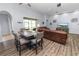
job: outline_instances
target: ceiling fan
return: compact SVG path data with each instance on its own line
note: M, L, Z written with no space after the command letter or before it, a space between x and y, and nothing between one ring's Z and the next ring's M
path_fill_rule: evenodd
M30 3L26 3L27 6L30 7L31 7L31 4ZM19 3L19 5L23 5L25 3Z
M61 3L59 3L58 2L57 7L60 7L61 5Z

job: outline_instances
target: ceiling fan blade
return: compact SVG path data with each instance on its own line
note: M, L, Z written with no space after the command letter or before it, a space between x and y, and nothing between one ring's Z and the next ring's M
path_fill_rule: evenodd
M59 3L58 2L57 7L60 7L61 5L61 3Z
M31 4L29 3L26 4L30 7L31 7Z
M19 5L22 5L24 3L19 3Z

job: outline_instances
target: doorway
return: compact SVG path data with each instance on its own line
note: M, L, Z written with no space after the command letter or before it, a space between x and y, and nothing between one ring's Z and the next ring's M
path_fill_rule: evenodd
M6 11L1 11L0 14L0 38L4 38L3 37L8 35L11 34L12 26L12 25L11 21L12 23L11 19L11 15ZM0 43L2 41L6 41L6 39L0 39Z
M0 50L4 50L9 48L13 45L11 44L14 44L14 40L13 42L11 33L12 29L12 18L9 12L5 11L1 11L0 14L0 47L1 49Z
M1 35L4 36L10 33L9 24L8 15L4 14L0 14L0 23L1 31Z

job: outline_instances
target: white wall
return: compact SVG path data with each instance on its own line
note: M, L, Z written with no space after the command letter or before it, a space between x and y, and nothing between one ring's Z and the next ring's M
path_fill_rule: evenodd
M19 24L16 22L21 21L22 21L24 16L38 19L38 22L36 22L42 26L41 23L43 20L44 20L44 16L41 14L35 11L30 9L31 8L28 8L24 5L20 5L13 3L3 3L1 4L0 2L0 11L6 11L10 13L12 17L12 27L14 31L18 31L20 27L21 29L23 26L23 24ZM41 20L41 22L39 21Z
M58 24L68 24L69 26L69 33L78 34L79 34L79 11L75 11L77 12L69 13L65 13L60 15L56 15L52 16L49 18L52 23L52 26L49 27L55 30ZM71 22L72 18L78 18L78 22L74 22L74 23ZM58 21L55 23L53 23L54 18L55 19Z

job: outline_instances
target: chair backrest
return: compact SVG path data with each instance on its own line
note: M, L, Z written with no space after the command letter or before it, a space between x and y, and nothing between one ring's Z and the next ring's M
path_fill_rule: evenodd
M44 32L37 32L37 34L36 38L39 39L43 38Z
M17 38L17 34L13 32L11 33L14 35L15 41Z
M15 41L15 45L21 44L20 43L18 37L16 33L12 32L12 33L14 36Z

